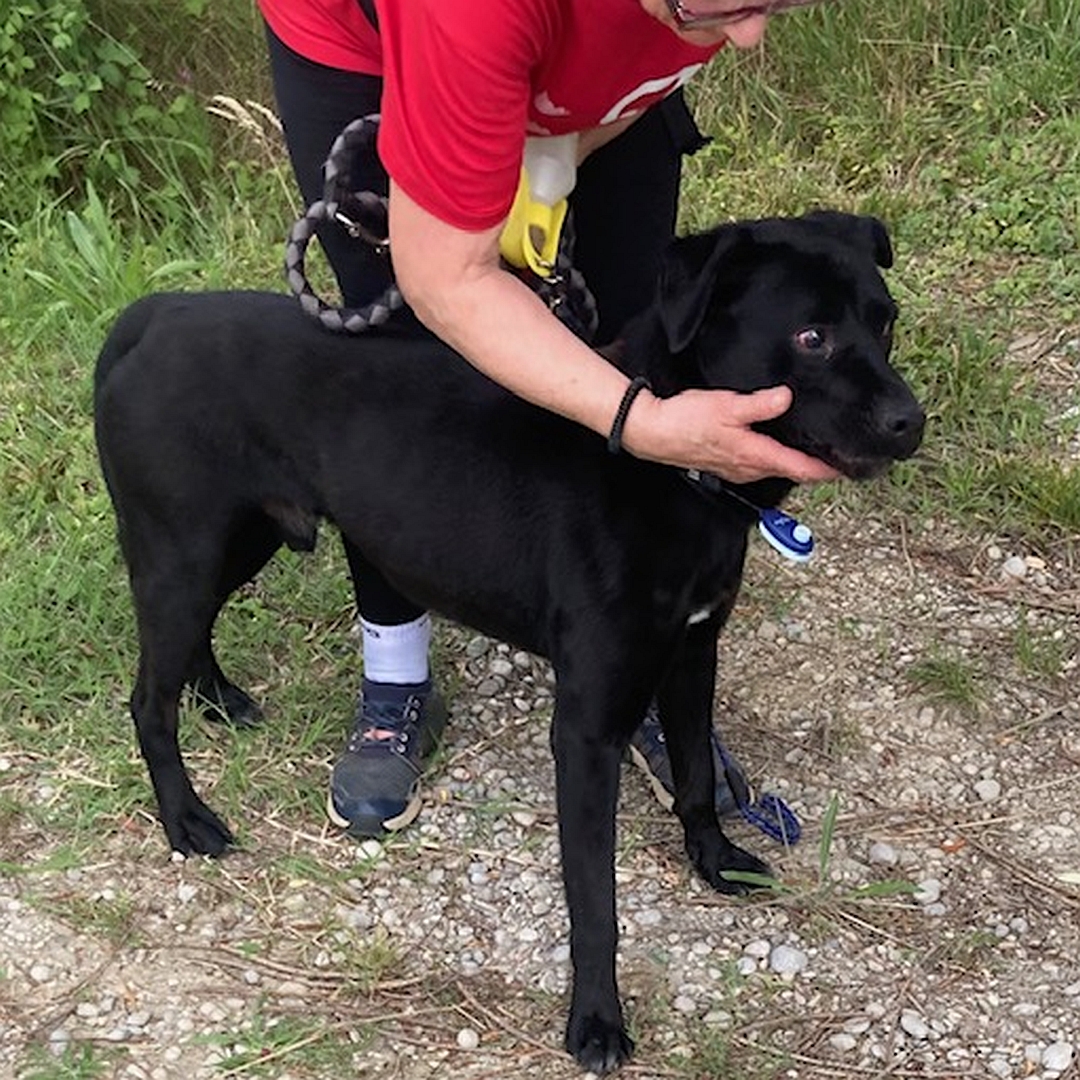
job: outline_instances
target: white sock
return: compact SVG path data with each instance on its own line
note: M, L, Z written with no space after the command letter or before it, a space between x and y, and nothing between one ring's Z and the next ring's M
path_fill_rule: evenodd
M360 619L363 654L364 677L372 682L413 685L425 683L429 677L429 663L428 656L432 632L431 616L425 612L421 617L403 625L382 626Z

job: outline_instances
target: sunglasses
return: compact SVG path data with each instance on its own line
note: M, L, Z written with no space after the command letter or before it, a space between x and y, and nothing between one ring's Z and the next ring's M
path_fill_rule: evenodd
M820 2L820 0L775 0L771 2L751 3L734 10L712 12L708 10L709 0L704 0L704 10L694 7L689 7L680 0L666 0L668 10L679 29L691 29L724 25L738 22L755 15L770 16L788 10Z

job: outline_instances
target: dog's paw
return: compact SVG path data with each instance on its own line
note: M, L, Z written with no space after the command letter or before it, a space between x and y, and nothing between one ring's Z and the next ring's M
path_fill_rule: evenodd
M630 1058L635 1046L620 1020L606 1020L594 1012L582 1016L572 1015L567 1029L566 1048L584 1070L599 1075L604 1075L620 1067Z
M762 886L737 878L733 879L727 876L731 871L737 875L748 874L760 877L772 877L772 872L767 864L752 854L722 838L720 842L694 844L688 843L688 853L693 865L703 879L716 891L729 895L742 895Z
M244 730L260 726L264 718L262 710L256 701L240 688L228 683L202 696L203 715L208 721L224 724L237 729Z
M162 811L162 821L172 850L184 855L201 854L217 857L223 854L227 848L235 843L235 837L226 824L200 800L196 799L182 807L179 811L167 814Z

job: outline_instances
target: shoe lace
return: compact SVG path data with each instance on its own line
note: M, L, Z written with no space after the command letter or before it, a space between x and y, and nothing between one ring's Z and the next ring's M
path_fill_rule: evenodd
M347 751L354 753L392 753L408 756L410 746L418 731L422 700L419 696L410 695L403 704L363 700L347 743Z

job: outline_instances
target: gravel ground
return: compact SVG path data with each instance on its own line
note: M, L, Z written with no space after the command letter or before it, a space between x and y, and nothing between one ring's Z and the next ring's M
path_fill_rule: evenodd
M730 835L771 860L786 888L745 902L716 897L688 873L675 820L655 805L641 776L626 768L618 864L622 988L639 1046L630 1077L1080 1077L1080 699L1080 568L1055 552L1026 552L929 530L920 538L825 516L815 521L820 553L807 568L782 566L762 545L754 545L743 597L722 643L716 721L760 787L783 794L805 822L805 841L788 852L737 822ZM578 1072L560 1049L569 963L546 732L552 685L545 665L505 646L444 626L445 650L462 675L445 754L430 778L418 825L386 846L345 842L320 821L286 810L245 824L245 850L219 862L170 860L149 812L102 841L93 866L0 874L0 1076L224 1077L574 1077ZM47 859L56 842L22 821L6 834L23 864ZM840 801L832 843L821 856L822 821L835 791ZM12 785L31 772L16 750L0 760ZM218 765L200 758L192 770L205 793Z

